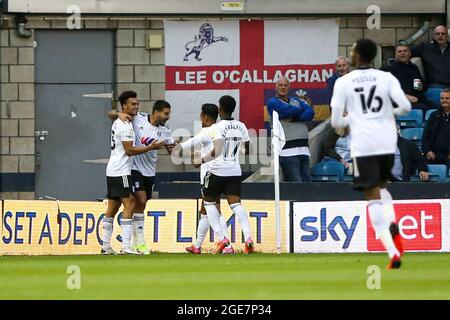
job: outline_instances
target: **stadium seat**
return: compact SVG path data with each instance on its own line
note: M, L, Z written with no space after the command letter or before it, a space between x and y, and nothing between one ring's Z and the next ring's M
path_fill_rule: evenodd
M430 117L432 113L436 111L438 109L429 109L425 114L424 122L423 122L422 126L425 127L426 123Z
M423 119L423 111L419 109L412 109L408 115L404 116L400 116L396 118L396 121L400 128L408 128L419 127L422 125Z
M420 149L422 145L422 137L424 129L422 128L409 128L401 130L400 135L404 138L413 141Z
M440 93L441 93L443 89L439 88L428 88L424 93L426 98L433 103L434 106L439 106L440 104Z
M425 121L426 121L430 118L431 114L437 110L438 109L429 109L425 114L424 122Z
M344 180L345 170L344 165L340 163L336 162L321 162L316 164L313 168L312 175L311 177L313 182L340 182Z
M442 164L443 165L439 164L440 165L427 165L428 171L430 174L430 182L444 182L446 181L447 171L447 166Z
M349 173L349 171L347 170L345 175L344 178L344 182L353 182L353 173Z

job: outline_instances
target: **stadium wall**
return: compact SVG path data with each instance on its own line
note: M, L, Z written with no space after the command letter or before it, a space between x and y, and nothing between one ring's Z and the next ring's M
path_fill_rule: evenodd
M0 150L0 199L35 199L35 130L34 37L22 38L17 35L15 16L2 14L0 22L0 125L1 129ZM116 45L115 49L116 61L115 71L116 75L115 92L130 89L137 91L141 99L141 110L149 112L155 100L164 98L165 92L164 59L165 48L146 50L146 43L148 36L154 34L164 36L162 17L146 16L116 16L87 16L82 19L81 29L116 30ZM396 15L382 16L380 30L368 30L366 24L367 16L340 16L339 55L347 56L351 45L358 38L363 36L370 37L382 45L386 54L392 53L392 46L399 40L407 38L419 28L425 20L431 19L430 33L421 37L417 42L430 39L433 27L444 22L444 15L427 16L418 14L412 15ZM56 30L66 28L66 17L51 15L46 16L28 15L27 28L33 30L46 29ZM192 172L197 170L191 166L174 166L166 155L161 154L158 172ZM243 172L258 170L259 165L244 165ZM194 19L217 19L217 17L203 16ZM165 18L181 19L177 16ZM265 16L268 19L280 17Z
M90 202L21 201L6 200L2 202L2 212L0 240L0 255L54 255L99 254L102 232L101 223L107 203ZM369 221L366 201L338 201L292 202L283 201L281 205L281 230L282 252L301 253L366 253L384 251ZM402 200L394 202L401 235L403 238L405 250L413 252L450 252L450 199L425 199L423 200ZM146 209L145 230L146 242L153 251L163 252L180 253L195 240L199 203L197 199L151 200ZM246 200L242 202L248 211L251 230L257 252L270 253L276 252L276 229L274 209L274 201ZM224 201L221 204L222 211L228 222L231 242L237 251L242 251L244 242L238 225L234 216ZM112 244L116 250L120 250L120 214L116 218ZM213 250L214 240L209 232L202 250L206 252Z

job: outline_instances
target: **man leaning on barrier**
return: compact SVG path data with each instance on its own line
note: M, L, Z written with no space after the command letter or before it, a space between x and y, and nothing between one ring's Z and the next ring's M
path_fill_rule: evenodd
M274 110L279 114L280 122L283 128L286 140L286 143L280 153L280 164L285 181L290 182L307 182L311 181L309 163L310 153L308 141L308 128L305 122L313 120L314 115L314 111L311 105L305 101L295 96L289 96L290 83L286 77L282 77L277 81L275 89L276 91L276 96L268 101L267 108L271 118Z

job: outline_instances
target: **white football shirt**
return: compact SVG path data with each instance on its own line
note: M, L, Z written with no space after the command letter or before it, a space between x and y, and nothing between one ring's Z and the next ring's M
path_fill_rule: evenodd
M183 150L190 150L194 146L201 145L201 156L203 157L210 153L214 149L213 142L213 135L212 126L208 127L203 127L199 133L185 142L181 143ZM209 163L203 163L200 167L200 183L203 184L204 178L209 169Z
M244 123L236 120L222 120L212 126L211 127L211 136L213 140L223 140L223 146L222 153L215 159L209 162L209 166L208 171L218 176L222 176L226 177L231 176L241 176L242 174L241 167L239 161L239 152L241 144L250 140L249 138L248 131Z
M107 167L106 171L106 175L110 177L115 177L129 175L131 174L131 170L133 159L126 154L122 142L127 141L134 141L135 135L132 124L127 122L124 122L117 118L112 125L111 134L111 153L109 161Z
M344 110L348 111L348 116L351 138L350 152L352 157L358 157L371 156L395 153L397 142L397 132L394 112L410 111L411 105L401 88L399 81L390 73L371 68L366 69L357 69L337 79L335 85L331 102L332 114L332 126L339 127L339 120ZM393 102L398 105L398 110L394 111Z
M148 114L139 112L133 119L132 123L135 133L135 138L134 145L139 147L148 146L155 140L164 140L166 144L170 144L174 143L170 130L163 126L153 126L148 119ZM158 150L152 150L147 152L134 156L132 170L137 170L144 176L150 177L155 176L156 170Z

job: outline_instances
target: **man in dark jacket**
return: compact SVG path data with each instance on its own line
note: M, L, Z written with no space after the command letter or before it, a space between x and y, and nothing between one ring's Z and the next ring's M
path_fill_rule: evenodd
M392 170L392 182L409 182L412 174L414 176L416 169L419 173L419 177L421 181L429 181L429 175L427 172L427 162L422 153L418 148L415 143L411 141L398 136L397 149L394 160L394 164Z
M333 94L333 91L336 80L340 77L350 72L350 63L348 58L343 56L339 56L336 60L335 65L335 72L327 81L327 93L329 97L329 103L331 100L331 98Z
M433 40L430 42L424 42L417 46L411 47L412 57L421 57L425 71L425 76L430 88L436 88L441 89L450 87L450 48L448 38L448 30L445 26L442 25L435 27ZM439 102L439 97L437 97L437 101L433 101L436 107Z
M392 73L399 81L404 92L411 103L413 108L421 109L425 112L432 107L431 103L426 98L423 93L426 88L423 77L420 72L417 66L410 61L411 56L411 52L408 46L400 44L396 46L395 53L396 60L390 65L383 68L383 70Z
M450 89L444 89L441 93L440 101L442 107L432 114L426 124L422 139L422 149L426 157L429 161L429 164L446 164L450 168L450 125L449 121L450 117Z

